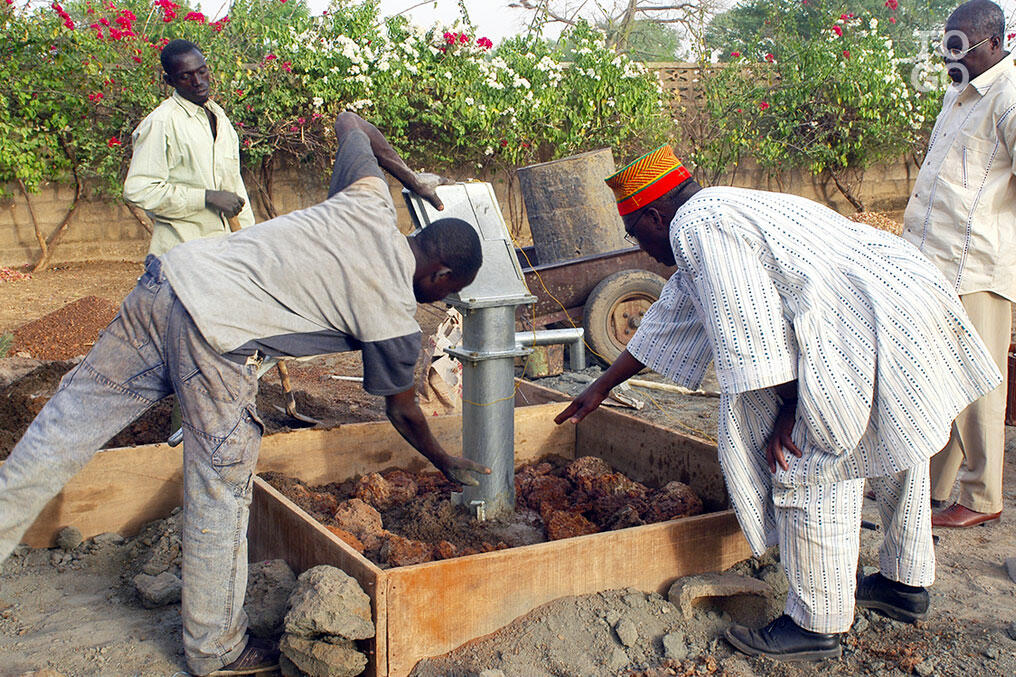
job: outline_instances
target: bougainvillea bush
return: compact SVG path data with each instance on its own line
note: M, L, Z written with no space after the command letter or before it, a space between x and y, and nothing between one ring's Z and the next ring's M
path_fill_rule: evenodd
M376 2L337 1L322 15L312 15L302 0L235 0L226 15L213 20L184 3L167 0L69 0L42 7L22 0L0 0L0 81L0 181L36 188L43 179L93 179L100 192L118 195L130 154L130 133L139 121L171 92L163 82L158 53L171 38L189 38L202 48L214 75L214 98L227 110L240 136L243 165L257 175L283 154L309 165L327 167L333 147L331 123L337 113L352 109L381 128L413 165L434 170L463 169L476 173L558 158L596 147L611 146L624 158L646 145L663 141L670 124L665 98L655 76L642 65L611 51L596 31L582 24L557 46L519 36L497 45L466 26L421 28L400 17L380 18ZM566 49L573 63L563 62Z
M878 12L853 12L842 2L818 0L752 0L765 18L751 35L743 35L743 44L728 55L729 66L713 70L705 88L708 110L715 136L700 145L693 158L699 166L715 174L726 172L744 158L753 157L761 167L772 171L802 167L817 175L826 172L849 201L859 210L863 208L844 170L862 168L882 160L897 158L921 147L940 104L944 73L940 60L933 59L927 45L911 44L909 55L898 49L886 27L897 30L898 0L887 0Z

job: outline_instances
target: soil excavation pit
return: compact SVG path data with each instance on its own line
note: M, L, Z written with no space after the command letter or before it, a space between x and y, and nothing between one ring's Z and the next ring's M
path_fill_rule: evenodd
M664 594L676 577L724 569L751 555L731 511L725 509L727 500L714 445L612 410L599 409L576 426L552 424L561 403L517 407L515 414L517 480L546 484L544 493L519 486L521 516L531 512L534 522L516 518L497 535L473 524L472 541L425 543L419 538L384 536L377 524L374 531L381 542L366 543L333 523L325 526L261 477L256 478L249 533L251 560L282 558L298 573L318 564L338 566L357 579L371 599L377 635L368 648L368 675L407 675L421 658L440 655L472 639L489 634L540 605L557 598L625 587ZM271 477L314 513L326 514L356 500L356 481L378 472L391 484L404 489L411 475L418 484L432 482L431 517L452 513L440 503L449 488L401 442L396 432L384 422L350 425L341 450L324 457L316 452L302 464L297 453L258 464L261 471L280 471L290 478ZM597 510L591 504L566 511L560 499L583 492L565 473L578 456L595 456L627 479L613 478L614 486L644 485L648 496ZM624 519L648 522L654 498L668 494L662 488L674 481L693 487L703 505L704 514L625 528ZM526 539L543 535L543 512L548 528L556 513L577 515L591 524L599 513L610 530L526 545ZM462 444L460 418L444 417L436 431L442 444L454 450ZM530 402L558 398L526 383L519 391ZM422 535L426 499L402 520L409 525L417 515L416 535ZM380 485L373 477L362 484L361 495ZM519 537L519 546L501 549L510 543L505 532ZM570 492L557 480L536 480L542 476L568 480ZM539 460L549 456L561 458L542 467ZM326 486L340 495L307 489ZM379 561L381 566L361 554L361 549ZM422 544L398 551L410 541ZM412 563L415 547L420 563Z

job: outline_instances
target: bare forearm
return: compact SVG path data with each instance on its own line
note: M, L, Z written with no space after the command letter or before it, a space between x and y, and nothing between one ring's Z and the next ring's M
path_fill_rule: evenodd
M425 417L414 399L411 405L404 401L400 402L393 402L390 398L386 404L386 415L399 434L422 455L436 466L440 467L440 460L444 458L446 454L433 435Z
M640 362L625 349L594 383L601 392L607 393L613 388L627 380L638 373L645 368L644 364Z

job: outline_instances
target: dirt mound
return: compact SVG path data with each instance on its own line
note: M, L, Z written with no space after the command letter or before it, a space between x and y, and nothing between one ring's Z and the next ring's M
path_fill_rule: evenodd
M571 461L555 455L518 468L515 475L516 511L509 516L481 521L451 499L453 486L435 471L413 474L398 469L313 488L299 480L279 473L264 473L264 479L356 549L384 568L466 555L662 521L698 514L704 510L700 500L687 485L674 481L659 489L648 488L615 471L599 458L584 457Z
M27 373L16 377L7 385L0 384L0 460L6 458L45 403L53 396L63 375L75 365L70 361L45 362ZM171 433L170 420L175 397L171 395L158 403L108 441L102 448L116 448L164 442ZM335 398L331 401L298 390L295 394L299 412L322 420L323 428L345 423L376 420L378 416L373 408L360 406L356 398ZM278 384L261 382L256 403L268 435L292 429L293 421L276 407L283 407L286 400L284 392ZM7 358L16 362L21 358Z
M39 319L21 326L14 330L14 340L12 352L27 353L36 359L65 360L87 353L102 329L106 327L116 314L119 306L103 298L88 296L79 299Z
M902 234L903 228L903 224L891 218L886 212L870 212L866 211L847 215L851 220L869 225L877 229L892 233L898 236Z

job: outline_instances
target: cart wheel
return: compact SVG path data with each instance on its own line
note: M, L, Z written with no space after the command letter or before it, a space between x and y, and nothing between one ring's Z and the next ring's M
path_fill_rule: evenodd
M659 298L666 281L660 276L648 271L632 269L615 273L601 280L589 295L585 303L583 323L587 345L604 361L609 364L618 357L637 329L645 312Z

